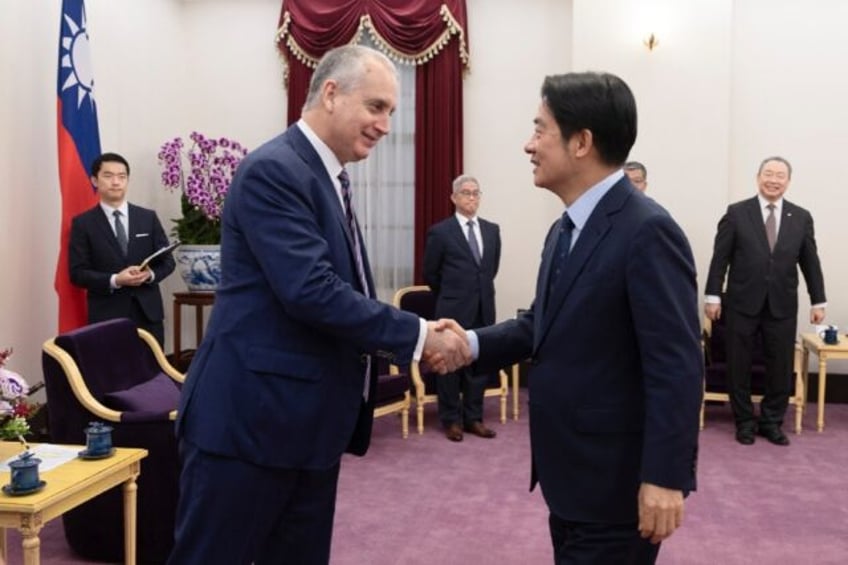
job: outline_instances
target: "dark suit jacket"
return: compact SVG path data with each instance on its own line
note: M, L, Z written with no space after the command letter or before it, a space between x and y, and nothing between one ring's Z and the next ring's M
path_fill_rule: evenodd
M364 296L356 269L352 240L339 198L319 156L297 125L250 153L239 166L227 196L222 225L222 279L205 336L188 371L179 406L178 434L205 451L277 468L326 469L336 464L346 448L360 455L368 449L374 405L362 405L365 371L362 354L381 352L403 365L411 361L419 332L418 317ZM372 297L374 293L366 254L365 265ZM373 401L376 378L372 378L369 399Z
M553 513L564 519L582 522L624 523L637 521L637 492L641 481L688 492L694 489L702 370L699 311L695 268L688 240L671 217L658 204L635 190L625 176L600 200L577 239L564 270L548 297L546 287L560 221L554 225L545 243L534 305L519 317L479 331L480 363L497 368L532 356L528 378L533 472Z
M481 315L483 326L495 323L495 295L494 280L499 266L501 245L498 225L478 217L483 246L483 256L479 266L475 263L464 231L454 215L434 225L428 230L424 255L424 278L436 297L435 318L450 317L467 329L478 321L478 311Z
M154 282L136 287L123 287L112 291L109 284L110 276L131 265L138 265L148 256L157 250L168 245L169 241L155 212L132 204L128 204L128 216L129 228L127 257L123 255L108 219L99 205L77 216L72 220L69 255L70 278L73 283L87 290L88 317L90 323L121 317L132 317L132 302L137 301L148 322L162 322L164 315L159 283L172 273L176 264L170 253L156 259L150 266L154 273ZM145 320L135 320L140 326Z
M817 251L812 217L808 211L784 199L778 235L773 253L769 251L763 218L758 198L754 197L731 205L719 222L706 285L706 294L718 296L722 294L724 280L727 273L726 306L751 317L759 314L767 300L772 315L778 318L797 317L798 303L797 291L799 266L804 276L812 305L826 302L823 277Z

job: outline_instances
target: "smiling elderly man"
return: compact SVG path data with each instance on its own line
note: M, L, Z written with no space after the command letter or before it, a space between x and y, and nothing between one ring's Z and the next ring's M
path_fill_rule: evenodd
M743 445L753 444L757 433L773 444L784 446L790 443L781 428L789 397L796 331L798 302L798 266L804 275L811 302L810 322L816 325L824 320L826 302L823 277L814 234L813 219L808 211L785 200L783 196L790 184L793 167L783 157L769 157L761 162L757 175L758 195L752 198L730 205L719 223L706 285L705 315L713 321L725 314L727 329L728 388L736 425L736 440ZM766 360L765 394L760 405L759 420L755 419L751 395L750 371L752 342L757 332L762 332ZM726 294L723 303L720 296L726 274L727 278Z

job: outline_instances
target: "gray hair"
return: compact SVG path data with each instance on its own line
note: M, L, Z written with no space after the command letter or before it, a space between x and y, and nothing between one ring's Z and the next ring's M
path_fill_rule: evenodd
M624 164L623 170L627 171L631 171L636 170L640 171L645 179L647 179L647 171L645 166L641 162L635 161L630 161Z
M349 92L356 87L366 71L365 64L368 61L378 62L388 68L397 76L397 71L394 64L382 52L360 45L348 45L335 48L325 53L314 72L310 82L306 100L303 109L310 109L318 103L323 85L327 80L333 80L337 82L340 91L344 93Z
M455 179L452 184L452 193L457 193L466 182L473 182L479 190L480 185L478 181L475 177L466 174L462 174Z
M792 174L792 167L788 160L782 157L778 156L772 156L765 159L760 163L757 174L761 174L764 167L768 162L776 161L785 164L787 168L788 172L788 178L791 178Z

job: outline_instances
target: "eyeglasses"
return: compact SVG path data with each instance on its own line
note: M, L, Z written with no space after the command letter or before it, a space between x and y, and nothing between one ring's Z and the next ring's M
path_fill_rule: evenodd
M461 190L457 193L464 197L469 198L473 197L474 198L478 198L482 195L482 191L478 190L470 191L472 190Z

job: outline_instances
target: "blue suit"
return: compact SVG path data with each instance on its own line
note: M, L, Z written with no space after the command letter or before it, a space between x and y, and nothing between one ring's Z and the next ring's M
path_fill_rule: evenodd
M546 239L533 307L517 318L478 331L481 365L497 367L531 357L531 366L528 377L533 475L531 489L538 480L551 513L562 519L579 523L624 524L637 522L637 491L642 481L686 492L694 489L702 367L696 276L691 250L684 234L663 208L635 190L625 176L600 199L579 235L557 284L546 290L560 223L556 223Z
M335 473L344 450L364 455L370 440L374 404L363 402L366 354L381 354L402 365L411 362L420 328L418 317L364 296L356 269L351 235L341 204L327 170L315 149L297 125L250 153L239 166L227 197L222 220L222 280L207 330L190 367L181 398L176 431L192 457L198 452L237 464L233 477L218 477L236 482L237 495L210 506L196 506L186 489L227 489L219 483L196 487L184 471L179 515L202 521L180 534L190 521L178 525L178 548L172 556L172 562L248 562L254 555L228 554L228 540L262 536L261 528L274 527L261 516L289 503L281 483L300 480L295 472ZM211 539L217 531L204 532L204 521L220 527L224 540ZM320 562L322 557L290 557L293 562ZM315 541L322 553L329 554L329 539ZM375 296L366 254L365 261L370 296ZM319 519L332 523L332 508ZM335 479L330 493L325 490L319 496L335 496ZM372 378L369 399L373 399L376 378Z

